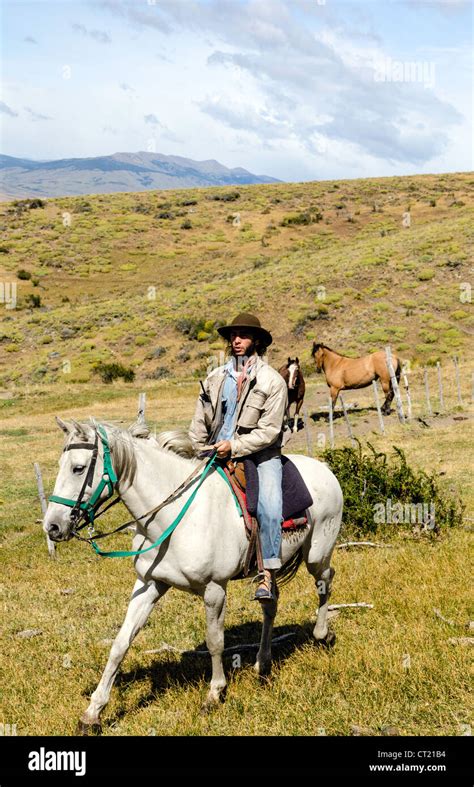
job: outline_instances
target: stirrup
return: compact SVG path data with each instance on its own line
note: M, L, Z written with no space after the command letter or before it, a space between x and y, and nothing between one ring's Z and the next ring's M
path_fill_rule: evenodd
M276 596L274 592L274 581L272 581L272 576L268 577L265 573L260 573L252 580L260 582L255 592L253 600L261 601L268 600L276 600Z

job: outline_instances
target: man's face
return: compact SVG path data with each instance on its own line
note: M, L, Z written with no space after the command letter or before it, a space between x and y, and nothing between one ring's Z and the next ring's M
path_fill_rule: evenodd
M254 349L254 337L251 331L244 329L240 329L236 328L231 331L230 338L233 355L240 357L253 354Z

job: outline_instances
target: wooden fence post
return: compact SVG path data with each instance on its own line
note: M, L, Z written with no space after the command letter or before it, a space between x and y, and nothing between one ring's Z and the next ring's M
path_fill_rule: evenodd
M330 444L330 448L334 450L334 433L333 416L333 412L332 399L329 395L329 410L328 408L329 416L329 428Z
M345 403L341 393L340 392L339 396L341 403L346 424L348 433L349 436L353 445L357 444L354 438L347 411Z
M391 349L389 345L385 347L386 359L387 366L390 376L395 399L397 412L400 423L404 423L405 420L403 410L403 406L402 402L399 388L397 380L395 374L393 366L392 361Z
M429 385L428 376L428 372L426 368L424 368L424 383L427 408L429 416L432 416L433 414L431 406L430 397Z
M309 429L307 411L306 405L303 403L303 414L305 433L307 447L307 451L309 456L313 456L312 443L310 434Z
M453 361L455 368L455 375L457 391L458 401L461 406L463 405L462 395L461 394L460 378L459 371L458 358L459 357L455 356L453 357Z
M37 483L39 497L43 516L44 517L46 513L47 507L47 502L45 496L41 472L39 464L35 462L34 467ZM55 544L46 533L46 539L49 556L54 558L55 554Z
M407 420L411 420L412 416L412 410L411 399L407 375L404 371L403 374L403 380L406 394L407 402Z
M439 393L439 399L440 411L444 411L444 405L443 388L440 362L437 362L436 366L437 366L438 385Z
M375 402L377 410L380 428L381 433L385 435L385 430L382 412L381 411L378 393L377 384L375 380L372 383L374 395Z

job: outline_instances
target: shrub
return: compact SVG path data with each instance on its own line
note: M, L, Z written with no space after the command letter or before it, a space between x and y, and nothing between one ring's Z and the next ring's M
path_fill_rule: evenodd
M418 280L421 281L428 281L432 279L435 275L435 271L433 269L429 268L425 268L420 271L419 272L417 276Z
M316 222L317 223L322 220L323 214L319 211L314 212L310 211L305 212L296 214L289 215L284 217L280 224L282 226L288 226L309 225Z
M3 254L8 254L10 251L9 247L4 245L0 245L0 253Z
M374 514L387 508L387 500L391 500L391 507L400 502L405 510L405 504L426 505L430 512L430 505L434 507L434 521L423 522L431 532L461 524L464 507L458 500L449 496L440 486L435 473L430 475L423 471L411 468L408 464L403 450L393 446L395 453L391 462L386 453L378 452L367 442L369 453L363 453L360 442L357 448L349 447L325 450L322 457L334 472L341 486L344 497L344 534L362 535L376 532L384 520ZM412 528L415 523L406 521L406 516L402 522L394 523L397 527Z
M198 200L196 199L191 199L187 198L189 199L184 199L178 202L177 204L183 207L188 206L192 206L198 204Z
M223 194L215 194L207 198L214 201L232 202L238 200L240 197L240 193L237 191L230 191L232 192L227 192Z
M39 308L41 305L41 297L38 295L29 293L26 297L26 303L32 307L33 308Z
M168 368L163 366L159 367L157 367L154 371L146 376L150 379L154 379L156 380L165 378L170 376L170 372Z
M170 219L170 220L174 218L174 213L171 211L167 210L163 210L156 214L156 218L159 219Z
M130 382L134 380L135 376L135 372L131 368L123 366L123 365L117 362L109 363L99 362L95 367L94 372L98 374L104 383L110 383L116 379L121 378L126 382Z
M223 323L210 320L200 319L182 318L175 323L176 330L186 335L191 339L201 341L211 337L216 338L218 337L216 329Z
M192 223L190 219L186 219L182 222L181 227L181 229L183 229L187 230L192 229Z
M89 201L83 200L75 205L74 208L74 213L88 213L92 212L92 207Z
M31 278L31 273L28 271L24 269L19 269L17 273L17 278L21 280L30 280Z

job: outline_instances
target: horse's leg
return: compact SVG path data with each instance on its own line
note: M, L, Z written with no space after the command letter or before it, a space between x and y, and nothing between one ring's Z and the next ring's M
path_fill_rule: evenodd
M260 601L263 613L263 623L260 644L254 668L258 675L262 677L268 675L271 669L271 661L272 657L271 650L272 636L274 620L277 612L277 606L278 602L276 597L276 599ZM275 594L278 598L278 587Z
M316 641L329 645L334 643L335 635L328 630L327 616L333 578L335 574L335 569L329 566L323 567L320 565L312 566L308 565L308 569L315 579L316 588L319 598L319 607L317 617L316 624L313 630L313 635Z
M384 380L380 379L382 388L386 398L381 408L381 412L385 415L390 414L391 410L391 403L394 397L394 391L391 382L390 378Z
M108 661L96 690L92 694L89 706L82 716L78 726L82 733L86 733L90 728L100 727L100 714L109 700L110 694L114 680L120 665L134 638L145 624L157 600L167 592L169 586L159 582L153 582L145 583L139 578L135 584L124 621L111 649Z
M211 655L212 665L212 675L210 689L203 707L203 711L210 710L218 704L225 691L226 683L222 660L222 655L224 648L224 624L226 601L226 587L211 581L205 588L203 595L206 613L206 644Z
M339 394L340 388L334 386L330 386L330 393L332 401L332 406L333 412L334 412L337 399Z
M298 430L298 425L299 413L302 406L303 400L304 399L298 399L296 403L294 430L295 434Z
M309 572L314 578L319 600L319 606L316 624L313 630L313 636L317 641L328 645L334 643L335 637L328 629L327 616L332 584L335 571L330 565L332 551L340 525L342 511L325 521L319 522L315 526L312 539L303 551L304 558Z

